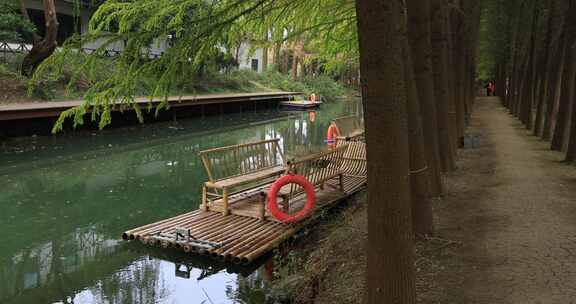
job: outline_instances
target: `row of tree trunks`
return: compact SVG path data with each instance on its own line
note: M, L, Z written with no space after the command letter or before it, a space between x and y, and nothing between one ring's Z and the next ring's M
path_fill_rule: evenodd
M475 70L480 20L480 5L469 1L435 0L428 1L410 0L356 0L360 43L361 80L364 106L368 164L368 258L366 303L415 303L414 253L413 238L430 235L434 232L432 199L442 194L442 173L455 170L456 153L465 129L475 95Z
M497 87L506 88L497 92L504 97L506 105L534 135L550 141L550 149L566 153L566 161L576 161L576 94L575 90L576 80L576 17L576 0L549 0L543 1L525 0L521 10L510 10L506 16L514 20L515 26L511 30L512 46L507 58L499 67L498 72L504 74L497 76Z
M434 87L434 76L431 59L432 54L430 6L428 1L407 0L408 24L408 31L414 67L416 87L420 104L420 108L423 114L422 117L424 132L426 155L426 159L429 169L431 195L438 196L442 194L442 185L441 174L442 168L440 160L440 156L438 124L438 114Z

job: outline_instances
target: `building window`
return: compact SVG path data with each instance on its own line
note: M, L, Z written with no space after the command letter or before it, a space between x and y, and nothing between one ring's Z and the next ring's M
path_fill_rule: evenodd
M251 69L254 71L258 72L259 64L259 60L257 59L252 59L251 62Z

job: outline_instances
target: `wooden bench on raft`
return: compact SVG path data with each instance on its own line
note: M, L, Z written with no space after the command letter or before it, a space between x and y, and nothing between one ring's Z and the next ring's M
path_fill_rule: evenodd
M334 119L333 122L338 128L340 134L337 138L337 146L344 145L348 145L348 148L345 152L343 158L342 170L346 176L359 177L367 177L367 169L366 150L364 129L359 118L355 116L345 116Z
M287 174L296 174L304 176L315 188L324 189L325 183L334 178L338 178L338 190L344 192L344 186L343 173L341 169L343 162L345 153L348 147L345 143L335 148L309 155L289 161L286 170ZM283 207L285 212L288 212L290 208L290 200L299 194L303 193L303 189L297 185L292 185L281 191L279 195L283 200Z
M204 183L202 191L202 203L201 208L206 211L210 209L211 204L219 199L223 205L223 215L229 215L229 206L231 202L259 194L258 188L272 182L279 176L285 172L284 158L279 145L279 139L267 140L218 148L201 151L199 154L201 158L209 180Z
M342 158L347 147L343 145L336 148L292 160L282 165L277 165L278 161L271 163L265 161L248 171L240 174L231 174L225 177L215 178L213 167L222 163L215 160L216 153L220 154L219 160L222 154L230 154L234 155L234 151L238 146L233 146L203 151L200 153L209 178L203 187L203 199L202 206L203 210L215 209L221 211L223 215L229 215L233 204L257 198L257 211L255 216L264 220L266 213L266 196L271 185L276 179L285 174L297 174L305 176L315 188L324 188L325 183L332 178L339 177L339 189L343 192L343 178L340 169ZM304 193L299 186L292 185L282 188L278 195L282 200L281 204L284 211L288 212L291 198ZM254 150L259 150L255 147L272 142L278 145L278 139L241 145L242 150L248 148ZM282 155L270 149L265 149L268 153ZM275 151L279 151L280 147L276 146ZM264 158L271 159L272 155Z
M339 169L342 165L344 153L347 149L347 145L342 146L302 157L292 159L286 163L285 174L295 174L303 176L311 183L315 190L320 189L325 189L325 185L333 186L326 182L338 177L338 183L337 190L344 193L344 181L343 172ZM284 187L279 191L277 195L281 200L279 204L284 212L290 213L291 201L304 193L304 189L298 185L292 184ZM259 206L258 211L258 218L265 220L267 195L271 185L267 185L257 190L260 190L262 199L258 201Z

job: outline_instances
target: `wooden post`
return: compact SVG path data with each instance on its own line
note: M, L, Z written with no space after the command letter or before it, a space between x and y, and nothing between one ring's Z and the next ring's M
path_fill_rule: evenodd
M283 212L288 213L290 212L289 201L289 197L285 195L282 195L283 203Z
M207 189L206 185L203 185L202 190L202 202L201 209L204 211L209 211L209 209L207 197Z
M229 215L229 211L228 196L228 190L225 186L223 189L223 196L222 198L223 202L223 206L224 210L222 212L223 216L225 216Z
M265 207L266 201L266 196L264 193L260 193L259 210L259 216L260 220L264 221L265 219L266 205Z

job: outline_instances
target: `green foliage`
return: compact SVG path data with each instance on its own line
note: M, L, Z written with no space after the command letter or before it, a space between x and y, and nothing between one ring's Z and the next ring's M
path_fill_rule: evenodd
M135 97L143 94L142 87L150 98L159 98L165 101L169 95L190 89L188 77L212 73L206 67L219 63L230 65L230 58L219 58L222 46L229 50L243 41L249 41L253 47L271 46L278 42L303 41L326 63L326 68L336 69L340 66L357 61L358 53L354 0L325 0L319 1L297 0L226 0L216 1L194 0L142 0L138 1L108 0L100 6L91 19L88 33L81 37L74 37L66 42L62 51L56 53L39 67L34 77L33 82L55 72L62 73L68 57L83 43L97 41L104 43L74 70L70 78L72 83L84 75L93 81L84 95L84 104L80 107L65 112L55 125L54 131L60 130L64 119L73 117L76 126L82 124L82 117L92 106L92 120L99 120L101 128L110 123L110 107L115 104L133 108L139 114L141 110L133 103ZM334 96L338 93L335 87L313 87L313 81L293 82L277 75L268 75L269 80L277 88L319 93L328 96ZM98 80L91 77L99 67L98 63L108 46L117 43L123 43L124 49L121 55L111 60L114 68L107 70L106 78ZM152 60L147 58L148 46L168 40L170 46L159 59ZM168 104L163 101L155 111L163 109Z
M253 90L258 87L255 83L270 89L304 93L308 95L312 93L325 98L329 101L344 95L348 93L347 89L330 77L325 75L314 77L306 77L300 80L293 80L290 76L271 70L261 74L248 70L243 70L232 73L227 77L237 83L239 88Z
M538 37L542 36L542 31L546 29L544 17L551 13L546 11L545 7L549 1L531 0L483 0L480 31L478 73L478 77L483 80L494 78L496 70L496 65L501 64L510 63L513 55L518 50L524 51L529 49L530 39L533 29Z
M15 42L21 42L28 38L30 38L35 30L34 24L32 24L22 16L18 10L18 5L16 0L0 0L0 41Z

